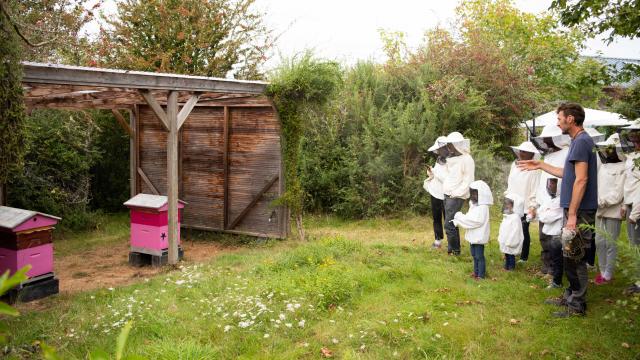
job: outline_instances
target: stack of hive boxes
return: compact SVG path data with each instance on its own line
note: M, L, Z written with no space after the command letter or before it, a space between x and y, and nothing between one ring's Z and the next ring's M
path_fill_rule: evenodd
M168 203L167 196L144 194L138 194L123 204L130 209L131 217L131 235L130 240L131 250L129 256L129 263L134 266L150 265L157 266L163 265L167 263L169 242L168 237ZM180 244L180 221L185 202L179 200L178 209L178 244ZM183 257L183 250L179 246L179 258Z
M13 302L18 299L25 301L29 301L44 297L58 292L58 280L54 277L53 268L53 254L52 231L61 218L33 211L3 206L0 206L0 273L4 273L8 270L12 274L25 266L30 265L31 269L26 273L29 279L18 286L9 293L9 301Z

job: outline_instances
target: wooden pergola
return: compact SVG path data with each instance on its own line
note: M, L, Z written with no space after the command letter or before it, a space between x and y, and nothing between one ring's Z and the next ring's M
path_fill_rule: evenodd
M285 208L279 207L277 217L274 209L265 226L264 214L271 210L266 194L281 195L284 189L280 151L280 129L276 111L272 103L264 94L267 83L258 81L244 81L215 78L34 63L24 62L23 84L27 109L41 108L74 110L91 109L110 109L117 120L130 136L130 180L132 197L140 192L167 193L169 205L169 263L178 262L178 200L182 195L194 197L193 225L183 221L184 226L260 236L285 237L288 231L288 216ZM230 184L232 180L242 184L234 188L234 205L230 207ZM184 135L183 131L193 115L199 121ZM242 175L231 179L230 166L232 161ZM199 219L196 213L199 209L210 214L208 220ZM166 150L166 174L164 160L157 156ZM184 164L189 164L190 173L183 175ZM247 222L246 229L236 230L243 221ZM128 110L128 122L119 110ZM253 211L261 212L253 215L254 221L248 215ZM222 210L219 205L218 196L222 197ZM278 220L278 228L270 226ZM218 211L223 218L217 221ZM260 204L262 210L253 209ZM161 147L166 138L166 146Z

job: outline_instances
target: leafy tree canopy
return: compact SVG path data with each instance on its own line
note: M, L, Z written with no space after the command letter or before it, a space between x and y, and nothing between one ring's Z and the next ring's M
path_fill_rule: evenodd
M551 9L559 10L560 20L563 25L573 27L577 27L581 30L591 35L596 35L610 32L607 41L611 43L616 36L633 39L640 36L640 0L554 0L551 5Z
M253 9L254 0L221 0L217 1L197 0L125 0L118 3L117 15L113 18L104 18L107 27L102 30L102 35L97 47L97 60L98 64L117 68L223 77L231 70L237 78L261 78L260 65L266 60L273 41L272 33L264 23L262 14Z

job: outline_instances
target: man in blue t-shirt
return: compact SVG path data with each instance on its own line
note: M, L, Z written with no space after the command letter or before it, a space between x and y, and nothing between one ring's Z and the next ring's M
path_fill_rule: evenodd
M565 306L565 311L553 313L557 317L567 317L573 315L584 315L586 311L586 296L588 280L588 274L585 255L587 250L591 245L594 234L592 230L595 225L595 214L598 206L597 201L597 163L593 140L584 130L583 125L585 114L584 110L579 104L571 103L566 103L559 106L557 110L558 125L564 134L570 135L572 142L563 168L555 167L538 160L521 161L517 163L521 169L532 170L540 169L552 175L563 179L560 194L560 203L564 210L564 224L563 235L570 231L576 231L576 236L572 239L563 243L564 267L569 284L562 297L557 299L547 299L544 303Z

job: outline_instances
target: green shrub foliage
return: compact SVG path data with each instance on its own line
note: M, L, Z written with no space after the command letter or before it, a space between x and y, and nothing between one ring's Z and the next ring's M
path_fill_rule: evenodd
M24 132L23 128L25 112L23 101L23 93L21 81L22 77L22 69L20 65L21 53L21 46L16 34L4 14L0 13L0 55L0 173L0 184L5 183L9 174L18 171L23 152L24 138Z
M284 60L281 66L274 72L266 93L271 97L278 111L282 130L282 147L284 162L286 190L280 201L288 206L294 216L299 222L302 211L303 190L298 175L298 165L300 161L300 146L304 130L309 114L323 105L332 97L341 80L341 73L337 63L315 59L311 53L307 52L300 57Z
M96 224L92 211L103 211L112 212L124 210L122 204L129 196L129 136L119 125L109 111L65 111L42 109L35 110L24 120L25 140L21 150L25 153L22 171L13 171L8 176L8 201L10 206L36 210L63 217L62 226L74 229L90 227Z

